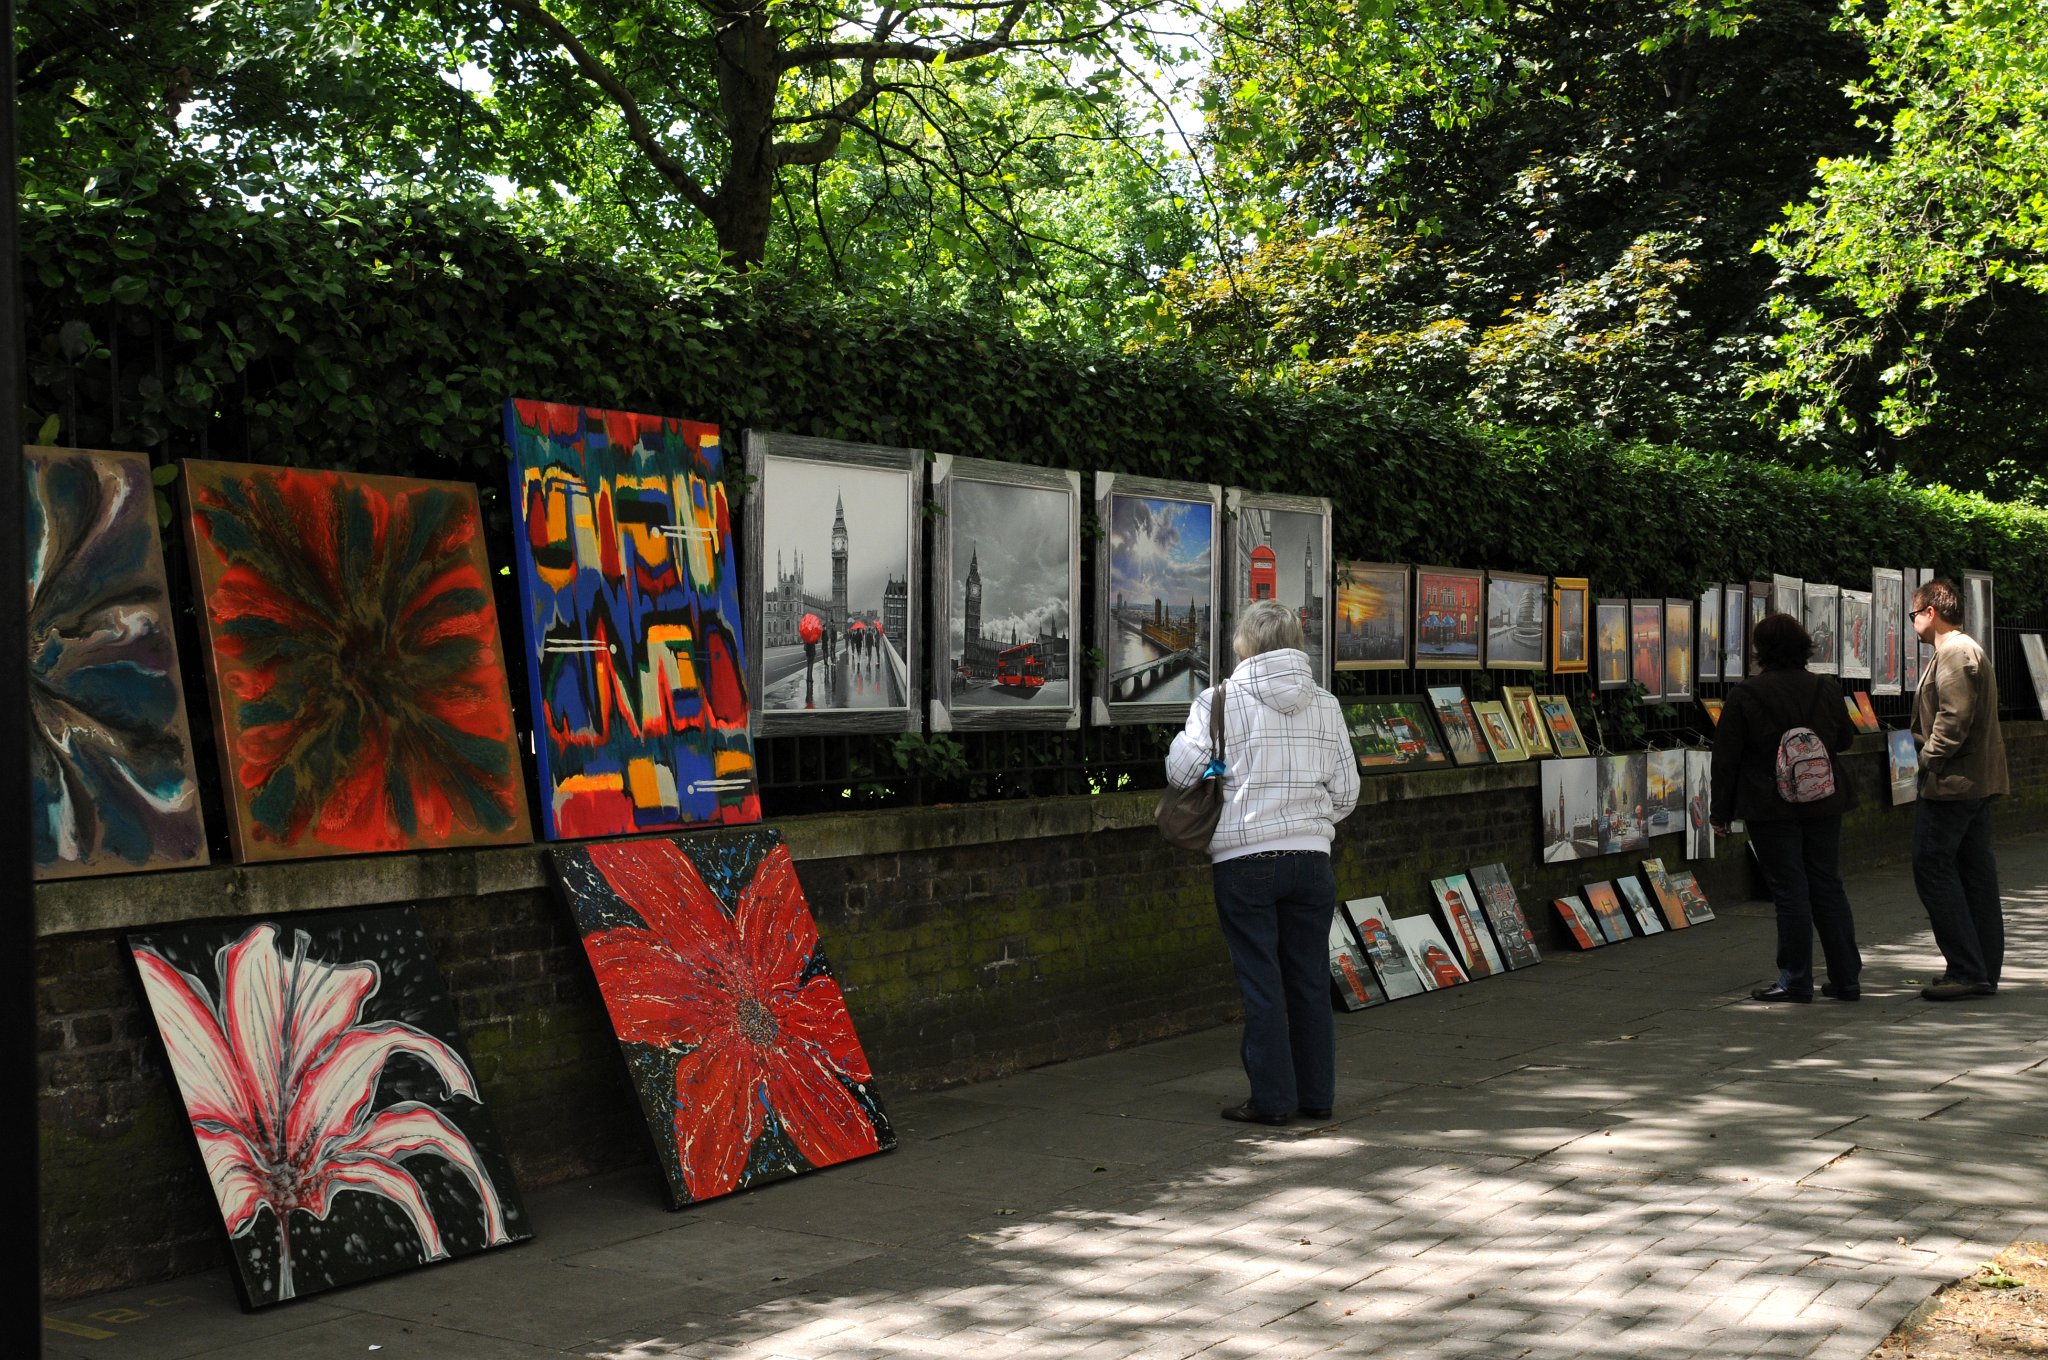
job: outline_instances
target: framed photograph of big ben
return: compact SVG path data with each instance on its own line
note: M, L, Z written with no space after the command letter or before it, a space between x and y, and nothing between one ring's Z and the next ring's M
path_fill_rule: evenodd
M1095 484L1096 511L1103 535L1096 567L1096 640L1102 659L1094 684L1092 720L1099 725L1184 722L1193 699L1230 670L1218 621L1221 487L1098 471Z

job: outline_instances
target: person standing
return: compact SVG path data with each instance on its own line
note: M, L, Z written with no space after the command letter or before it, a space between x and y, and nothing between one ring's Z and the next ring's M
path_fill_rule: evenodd
M1730 689L1715 734L1712 764L1711 821L1718 835L1726 835L1733 819L1743 818L1777 910L1777 982L1751 990L1753 1000L1769 1003L1811 1003L1814 994L1813 941L1818 933L1829 978L1821 993L1840 1001L1859 1000L1861 964L1852 911L1839 872L1842 815L1854 805L1854 795L1834 756L1852 743L1855 731L1835 680L1806 670L1814 643L1800 621L1783 613L1768 615L1755 626L1751 648L1760 672ZM1796 729L1807 729L1824 749L1803 751L1806 779L1793 781L1792 793L1820 793L1800 801L1789 800L1779 774L1787 732L1795 732L1794 746L1811 747L1796 738Z
M1232 642L1239 661L1225 685L1223 812L1208 848L1219 921L1245 1005L1241 1057L1251 1087L1248 1100L1221 1112L1226 1120L1281 1126L1296 1114L1319 1121L1331 1117L1335 1091L1335 1039L1328 967L1329 935L1337 901L1330 854L1335 827L1356 805L1361 780L1338 702L1315 682L1298 616L1276 600L1249 604L1238 621ZM1166 761L1167 780L1176 788L1192 787L1212 763L1211 689L1204 689L1192 705L1186 726L1174 739Z
M1916 691L1911 731L1919 750L1919 783L1912 842L1913 879L1946 964L1945 975L1921 991L1928 1001L1948 1001L1995 994L2002 969L2004 942L2002 910L1990 824L1991 801L2010 790L2000 719L1996 670L1980 642L1962 630L1962 599L1953 583L1938 578L1916 589L1910 620L1917 638L1934 646L1934 656Z

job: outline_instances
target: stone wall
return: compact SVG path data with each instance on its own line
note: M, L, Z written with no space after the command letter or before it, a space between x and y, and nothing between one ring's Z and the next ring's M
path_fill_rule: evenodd
M46 1289L60 1298L201 1269L224 1259L220 1226L121 941L123 930L174 921L416 903L457 1007L485 1097L522 1182L530 1188L647 1159L651 1150L581 950L554 896L540 847L258 865L49 884L39 888L39 1032ZM1154 793L808 817L781 823L883 1093L967 1081L1228 1021L1237 1001L1213 917L1205 864L1162 845L1150 826ZM1547 899L1632 868L1622 857L1557 866L1538 862L1536 764L1372 777L1336 848L1339 889L1347 896L1381 893L1400 916L1425 909L1429 878L1495 860L1507 863L1542 942L1560 948ZM1888 805L1882 742L1863 737L1847 762L1863 799L1845 830L1845 861L1862 868L1905 858L1912 809ZM1998 814L2006 832L2048 827L2048 723L2008 725L2015 793ZM1734 845L1719 860L1694 867L1718 903L1749 895L1747 860ZM1681 839L1652 843L1669 865L1683 862Z

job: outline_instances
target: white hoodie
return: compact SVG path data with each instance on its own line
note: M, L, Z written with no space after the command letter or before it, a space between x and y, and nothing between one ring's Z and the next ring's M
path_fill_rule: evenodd
M1225 685L1225 808L1208 849L1213 862L1266 851L1303 850L1329 852L1335 825L1354 809L1359 791L1358 769L1336 698L1317 686L1305 652L1281 648L1241 661ZM1204 690L1192 705L1185 729L1174 738L1166 763L1167 780L1176 788L1192 787L1211 760L1211 690Z

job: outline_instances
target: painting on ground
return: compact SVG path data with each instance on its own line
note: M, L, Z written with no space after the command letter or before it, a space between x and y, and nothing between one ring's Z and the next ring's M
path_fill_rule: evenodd
M1484 629L1483 602L1483 571L1452 568L1417 566L1414 578L1414 664L1417 669L1440 668L1475 668L1481 666Z
M1671 891L1681 904L1685 920L1688 925L1696 925L1715 919L1706 895L1697 882L1695 875L1688 870L1669 875Z
M1665 665L1663 628L1664 624L1663 600L1659 599L1631 599L1629 609L1629 634L1630 680L1642 688L1641 701L1646 703L1658 701L1664 683Z
M208 855L148 459L143 454L34 447L25 449L30 804L35 875L45 879L206 864Z
M1490 572L1487 579L1485 661L1489 669L1544 670L1546 655L1547 623L1547 578L1506 572Z
M1607 943L1597 922L1583 900L1576 894L1553 899L1553 907L1572 941L1581 950L1597 948Z
M1688 860L1709 860L1715 858L1716 836L1711 823L1711 780L1712 752L1708 749L1689 749L1684 752L1684 768L1686 819L1685 855Z
M2044 646L2043 635L2036 633L2021 634L2020 640L2036 701L2038 711L2044 719L2048 719L2048 646Z
M1338 566L1334 631L1334 668L1340 670L1403 669L1409 664L1409 569L1406 565L1348 562Z
M1590 664L1588 640L1592 610L1588 578L1574 577L1558 577L1553 580L1551 590L1551 643L1550 670L1558 674L1577 674L1587 672Z
M1348 922L1333 912L1328 937L1329 969L1336 1004L1346 1011L1356 1011L1388 1000L1361 949L1354 939Z
M1393 919L1390 923L1397 941L1401 944L1424 988L1431 991L1461 984L1469 980L1433 919L1426 914Z
M1275 600L1293 611L1302 625L1307 654L1317 682L1327 687L1331 678L1330 620L1331 612L1331 506L1328 499L1254 492L1232 487L1226 493L1226 518L1231 548L1229 610L1223 626L1226 641L1248 603Z
M579 932L664 1168L674 1206L680 1207L894 1147L894 1132L871 1087L872 1072L830 967L787 848L776 830L764 829L703 836L645 839L556 848L552 853L561 890Z
M1840 628L1841 632L1840 673L1844 678L1869 679L1873 673L1873 598L1870 592L1844 588L1840 593Z
M1872 617L1871 632L1873 652L1871 669L1872 691L1879 695L1899 695L1903 689L1902 656L1905 649L1905 594L1902 570L1894 568L1874 568L1872 575Z
M441 847L522 844L532 836L475 488L472 484L191 460L184 463L188 537L232 843L237 862Z
M1893 806L1916 801L1919 764L1918 749L1909 729L1895 729L1887 734L1887 749L1890 801Z
M1723 650L1720 678L1731 683L1744 677L1745 669L1748 592L1742 583L1734 582L1723 586L1721 636Z
M1463 873L1456 873L1432 881L1432 890L1449 938L1469 978L1492 976L1504 971L1499 953L1482 915L1477 896L1468 878Z
M1097 643L1104 661L1096 683L1094 720L1098 725L1184 721L1193 698L1229 671L1228 640L1221 637L1217 617L1220 490L1216 485L1168 482L1097 472L1096 509L1106 537L1097 566Z
M1630 614L1628 601L1623 599L1602 599L1597 602L1595 614L1596 624L1595 683L1599 690L1627 689L1631 681L1629 641Z
M1633 937L1623 906L1611 883L1601 881L1584 885L1583 891L1585 900L1604 939L1609 943L1619 942Z
M1643 876L1665 917L1666 925L1674 929L1681 928L1691 923L1683 904L1673 885L1673 876L1667 872L1660 857L1641 861Z
M716 426L683 420L529 401L509 401L505 408L515 533L513 570L518 585L543 834L552 839L756 821L760 813L750 723L750 636L743 620L743 585L724 480L726 463Z
M1647 807L1647 760L1644 752L1596 757L1599 773L1599 826L1603 854L1641 848L1648 843Z
M1993 578L1990 573L1978 570L1964 570L1961 584L1964 608L1963 629L1989 654L1995 656L1995 630Z
M1721 586L1707 586L1698 603L1697 622L1697 663L1695 669L1696 678L1701 681L1719 681L1722 677L1722 648L1721 633L1723 617L1721 607Z
M1340 914L1349 924L1389 999L1398 999L1419 994L1427 989L1404 948L1394 935L1384 898L1377 896L1346 901L1339 907Z
M226 1230L234 1277L245 1308L255 1308L523 1239L532 1235L508 1161L502 1156L450 1003L416 914L410 907L146 930L126 938Z
M942 455L932 461L933 498L942 509L935 523L931 592L934 636L930 713L932 730L1069 729L1080 726L1077 677L1080 667L1074 630L1079 608L1079 473Z
M1541 766L1539 796L1542 824L1543 861L1564 862L1593 857L1603 852L1600 824L1599 761L1592 758L1549 760Z
M1474 867L1469 876L1498 945L1503 963L1510 969L1524 968L1542 962L1540 955L1504 864L1493 863Z
M1466 699L1462 686L1435 686L1428 690L1429 699L1442 731L1448 749L1457 766L1493 764L1493 757L1470 701Z
M1691 697L1694 690L1693 666L1694 662L1694 603L1689 600L1665 599L1664 604L1664 661L1661 697L1664 702L1682 701Z
M1417 696L1371 700L1343 706L1351 745L1361 770L1368 773L1448 767L1452 762L1449 752L1438 735L1426 701Z
M1639 934L1646 936L1663 932L1665 928L1659 920L1646 889L1639 879L1631 875L1623 875L1613 881Z
M1649 837L1675 835L1683 830L1683 807L1686 752L1678 747L1648 751L1645 755L1645 801Z
M1812 655L1808 663L1808 669L1819 674L1838 674L1840 669L1840 649L1841 592L1837 586L1812 583L1807 583L1804 588L1803 621L1813 645Z
M1564 695L1538 695L1536 701L1538 710L1556 754L1563 757L1578 757L1590 754L1590 749L1584 739L1572 708Z
M922 451L751 431L744 434L748 475L745 567L753 661L755 736L821 732L890 732L919 729L924 721L921 696L924 579L921 572L924 460Z

